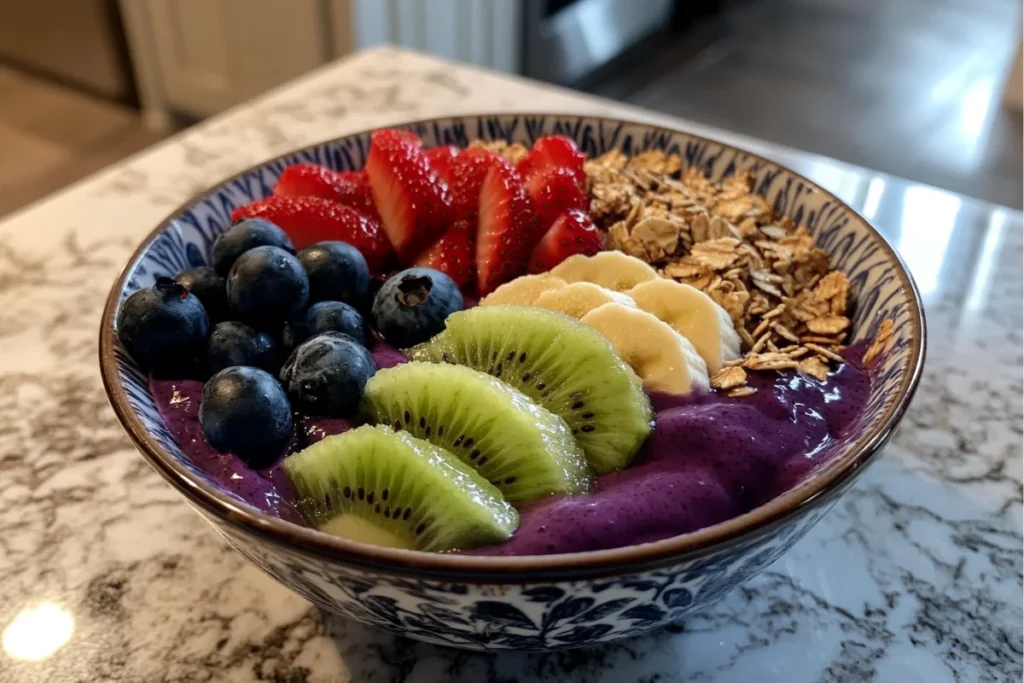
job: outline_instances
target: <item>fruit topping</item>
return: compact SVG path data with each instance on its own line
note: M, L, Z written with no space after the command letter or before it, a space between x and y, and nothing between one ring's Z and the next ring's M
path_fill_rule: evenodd
M436 242L415 259L414 265L439 271L447 275L460 287L468 286L474 282L476 275L474 241L474 232L464 227L461 222L450 229Z
M451 184L453 180L452 165L454 158L458 155L460 150L457 147L450 145L430 149L423 151L425 156L431 169L443 180L447 183Z
M653 268L639 259L617 251L604 251L592 256L579 255L571 256L551 270L551 274L568 282L587 281L619 292L627 292L640 283L660 278Z
M342 434L329 437L284 460L284 468L298 496L300 509L307 520L321 531L359 542L436 552L465 549L501 542L509 538L518 523L518 514L491 484L452 454L424 440L380 426L364 426Z
M448 275L433 269L416 267L399 272L386 281L377 294L373 305L371 318L373 326L386 341L399 348L405 348L424 341L444 330L446 320L451 313L462 309L463 297L457 285Z
M129 353L144 369L161 374L187 370L197 352L201 350L209 328L208 316L199 299L184 287L169 278L160 277L151 288L137 290L123 302L117 315L117 327L120 340Z
M558 218L567 211L585 212L589 204L588 198L579 184L578 179L573 170L566 168L553 168L536 174L526 181L525 186L535 214L540 225L546 228L553 225ZM604 242L602 237L598 247ZM594 233L600 235L594 227Z
M367 384L363 401L363 411L371 420L424 439L453 453L498 488L510 502L526 502L555 493L575 494L589 490L590 479L585 458L564 420L538 405L525 395L492 376L466 367L442 364L412 362L378 372Z
M627 466L651 430L652 409L639 377L617 355L613 347L600 333L563 314L525 306L495 306L478 307L450 315L445 332L408 352L410 359L461 364L488 373L517 389L566 421L583 450L590 466L598 474Z
M453 179L450 183L455 221L468 221L469 226L475 231L479 211L480 197L484 181L490 168L496 164L511 168L503 158L489 151L479 148L470 148L461 151L451 163Z
M282 455L292 435L292 411L282 386L267 371L252 367L229 367L217 373L204 385L199 412L199 418L206 440L216 449L223 452L231 451L255 470L270 466Z
M327 301L341 301L362 310L367 307L371 284L369 266L360 251L348 243L337 241L325 241L308 246L298 253L297 257L305 270L310 282L310 302Z
M308 339L295 348L281 369L280 378L295 408L312 417L348 417L354 414L359 405L366 382L377 370L371 354L354 339L344 334L332 331L322 333Z
M576 282L557 289L548 290L540 295L532 304L534 306L564 313L579 320L590 311L607 303L617 303L630 307L636 307L630 296L607 289L591 283L581 282Z
M365 346L367 338L367 332L362 315L353 307L348 304L337 301L323 301L314 304L305 310L297 314L285 324L281 336L282 342L286 350L290 351L311 337L324 332L338 332L344 334Z
M639 308L652 314L669 325L677 332L689 340L706 363L709 374L717 373L727 361L740 357L741 340L728 313L705 293L691 286L660 278L639 284L628 292Z
M212 375L231 366L249 366L256 367L272 372L276 370L277 361L277 349L273 338L266 333L255 330L247 325L234 321L225 321L214 325L206 344L203 360L206 372Z
M555 168L563 168L571 171L579 187L584 188L586 184L586 175L584 169L585 157L579 150L572 140L564 136L554 135L542 137L537 139L531 149L517 164L517 169L524 179L528 181L540 174Z
M314 164L298 164L286 168L282 173L273 191L274 196L291 197L313 196L338 202L348 206L379 222L379 216L374 205L365 171L336 171Z
M396 131L384 129L373 132L366 168L374 201L382 220L384 230L401 263L411 263L417 254L438 239L450 224L452 217L451 197L446 183L432 170L426 157L417 146Z
M225 319L229 316L225 288L225 279L212 268L207 266L199 266L180 272L173 280L183 286L196 296L202 304L211 323Z
M384 268L392 254L391 246L379 222L369 215L337 202L317 197L307 196L303 197L270 197L236 209L232 216L233 221L250 216L260 216L272 221L287 232L298 250L315 243L325 241L343 241L355 247L362 253L371 269Z
M477 279L479 294L484 297L502 284L520 275L525 271L530 252L540 237L537 233L537 222L518 174L507 165L497 164L490 166L481 188L476 251Z
M611 342L619 356L640 376L648 390L680 395L687 395L696 390L706 391L709 387L709 379L706 365L691 343L668 325L650 313L617 303L608 303L593 310L582 317L581 322L595 329Z
M558 289L566 286L566 282L559 278L546 273L521 276L503 285L480 301L480 305L531 305L545 292Z
M269 220L251 219L238 222L219 235L214 242L212 250L213 267L217 273L226 276L237 259L248 250L261 246L272 246L281 248L291 253L295 253L292 241L282 228ZM239 214L242 209L236 209L232 219L236 221L249 217Z
M490 167L495 164L508 165L501 157L482 149L474 148L461 151L455 158L450 160L450 188L452 197L454 221L441 238L419 255L414 261L414 265L436 269L447 274L462 288L475 283L477 275L476 264L476 241L480 198L483 182Z
M245 252L236 261L229 272L226 283L227 298L230 308L243 320L260 325L272 325L283 321L299 311L306 305L309 294L309 279L299 260L290 253L278 247L260 246Z
M561 213L536 245L531 254L528 267L529 273L539 273L549 271L570 257L576 255L591 256L599 253L603 246L604 238L584 212L575 209Z

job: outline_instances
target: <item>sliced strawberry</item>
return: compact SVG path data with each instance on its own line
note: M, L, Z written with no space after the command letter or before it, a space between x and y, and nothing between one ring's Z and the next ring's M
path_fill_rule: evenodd
M502 284L524 273L530 252L537 239L536 220L521 180L516 172L508 165L494 164L485 177L480 196L476 253L477 279L480 296L485 296Z
M565 168L570 170L573 174L581 188L586 186L586 177L584 169L585 156L581 153L574 142L565 136L555 135L538 138L531 149L517 164L517 169L524 179L528 181L538 174L554 168Z
M374 204L365 172L338 172L316 164L299 164L285 168L273 190L274 196L314 196L337 201L352 207L379 221L379 217Z
M380 129L386 132L402 138L413 144L418 148L422 147L422 140L414 132L400 129Z
M529 259L528 272L533 273L540 273L548 271L570 256L577 254L593 255L602 250L604 241L603 236L584 211L570 210L561 215L548 230L534 249Z
M426 157L431 168L440 178L451 185L453 180L451 169L453 161L459 153L459 149L450 145L429 149L424 151L424 156Z
M436 269L447 274L461 289L474 281L476 274L473 246L472 232L461 227L454 227L448 231L435 243L416 258L414 265Z
M366 169L374 201L382 220L383 227L402 264L410 263L423 249L437 240L451 223L452 209L449 188L430 167L427 158L416 145L398 131L378 130L373 133Z
M297 197L274 196L237 208L232 214L232 221L256 217L265 219L277 225L288 234L296 249L300 250L313 243L329 240L344 241L354 246L363 254L372 270L377 271L386 265L392 253L391 246L379 222L348 206L324 198L311 196Z
M495 163L510 167L509 162L499 155L482 148L466 148L452 161L451 170L455 180L451 184L452 201L456 220L465 220L475 225L478 213L481 190L488 171Z
M536 174L526 182L526 190L540 225L550 227L559 216L570 210L585 211L589 205L587 197L577 182L574 172L570 169L557 167Z

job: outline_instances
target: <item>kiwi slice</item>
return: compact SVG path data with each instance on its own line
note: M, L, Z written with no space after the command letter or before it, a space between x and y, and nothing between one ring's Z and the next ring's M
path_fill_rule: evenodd
M411 359L464 365L488 373L520 391L566 421L581 447L591 468L600 474L627 466L652 429L653 411L640 379L629 366L618 357L610 343L597 331L564 314L532 307L496 305L478 307L451 314L446 322L446 330L427 342L406 351Z
M451 453L405 432L395 432L385 426L363 426L354 430L329 437L285 459L284 468L296 491L300 510L307 521L321 531L368 543L436 552L477 547L507 540L518 525L518 513L491 484Z
M585 457L564 420L545 409L523 394L490 375L463 366L412 362L377 372L366 384L361 411L371 420L426 440L453 453L498 488L509 502L526 502L555 493L575 494L589 490L591 482Z

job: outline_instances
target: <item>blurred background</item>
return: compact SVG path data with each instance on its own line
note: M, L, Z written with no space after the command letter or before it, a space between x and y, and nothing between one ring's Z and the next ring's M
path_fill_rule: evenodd
M389 43L488 68L540 79L871 168L1015 208L1022 205L1021 2L1013 0L0 0L0 217L194 123L360 48Z

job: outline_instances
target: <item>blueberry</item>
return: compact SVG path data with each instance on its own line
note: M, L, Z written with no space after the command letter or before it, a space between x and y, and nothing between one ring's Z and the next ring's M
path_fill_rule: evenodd
M229 306L242 320L255 323L259 326L268 325L287 319L305 307L309 293L309 280L299 261L293 255L278 247L261 246L252 249L241 255L232 267L227 279L226 289Z
M252 366L273 372L277 356L276 346L271 336L264 332L260 332L240 322L228 321L215 324L207 341L204 357L205 368L211 375L231 366Z
M310 338L295 349L283 366L280 377L295 408L312 417L347 417L354 413L358 407L367 381L377 370L371 354L354 339L338 332L325 332Z
M143 368L158 373L177 371L187 366L202 346L209 329L208 317L200 300L181 285L166 277L160 277L152 287L136 291L123 302L117 315L117 327L120 340L131 355Z
M355 308L345 303L334 301L323 301L314 304L304 311L293 317L284 327L282 334L282 343L286 349L291 350L309 338L318 334L331 331L339 332L347 335L364 345L366 344L366 330L363 318Z
M211 322L222 320L228 316L228 309L225 289L226 285L225 279L212 268L207 266L201 266L182 271L174 279L177 283L185 287L198 298L203 305Z
M288 235L280 228L271 222L261 219L246 219L232 226L218 236L214 243L212 253L213 266L217 273L226 276L235 262L243 253L260 246L275 246L294 254L294 247Z
M365 310L370 289L370 272L365 259L356 248L344 242L336 241L327 241L314 244L299 252L298 257L308 275L310 282L310 301L340 301L351 305L361 310Z
M217 451L234 453L255 470L270 466L282 455L292 435L292 410L283 388L270 373L254 367L229 367L217 373L204 385L199 412L199 418L206 439Z
M372 308L372 324L388 342L399 348L405 348L427 340L443 330L448 315L463 308L463 297L455 282L445 274L429 268L412 268L396 274L386 281L377 294Z

